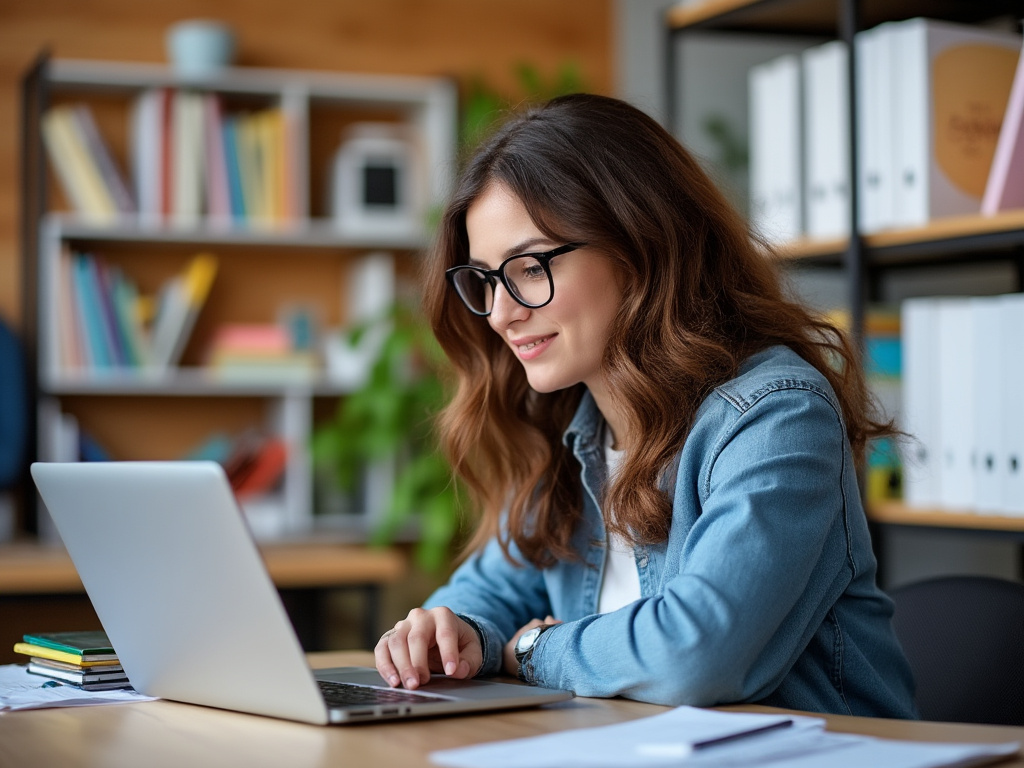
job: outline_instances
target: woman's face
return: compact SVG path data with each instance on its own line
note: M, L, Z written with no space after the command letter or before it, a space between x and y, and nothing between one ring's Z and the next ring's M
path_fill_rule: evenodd
M502 284L497 286L492 312L487 319L493 330L502 337L524 367L530 386L538 392L549 393L583 382L596 396L604 387L602 361L614 318L622 301L622 290L610 259L584 247L552 259L550 264L554 285L553 298L549 304L535 309L524 307L511 298ZM522 253L547 251L564 245L545 236L532 221L523 203L502 184L493 182L467 209L466 220L471 264L495 270L507 257Z

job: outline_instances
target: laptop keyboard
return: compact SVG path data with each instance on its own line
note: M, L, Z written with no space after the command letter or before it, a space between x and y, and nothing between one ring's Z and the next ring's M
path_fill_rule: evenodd
M416 693L401 689L392 689L363 686L337 682L319 680L318 682L322 695L329 706L339 706L389 704L408 702L420 703L450 701L447 697Z

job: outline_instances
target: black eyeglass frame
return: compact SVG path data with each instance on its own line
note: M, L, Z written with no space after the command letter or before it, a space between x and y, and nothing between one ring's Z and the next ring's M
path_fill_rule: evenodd
M445 273L447 280L468 310L477 316L486 317L491 314L491 310L479 311L472 307L469 301L463 294L455 280L458 273L464 271L471 271L483 276L490 284L493 290L496 280L500 281L511 298L522 306L532 309L543 307L552 301L554 296L554 284L550 266L551 259L586 246L582 241L567 244L545 252L529 252L516 254L505 259L497 268L492 270L467 264L460 265L447 269ZM525 257L535 258L543 269L549 285L549 296L544 302L532 304L522 299L505 275L505 268L510 262Z

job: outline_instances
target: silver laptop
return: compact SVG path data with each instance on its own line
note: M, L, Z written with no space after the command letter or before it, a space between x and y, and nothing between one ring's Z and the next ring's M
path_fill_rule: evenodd
M345 723L534 706L572 698L569 692L487 680L455 681L439 675L417 692L389 688L374 669L356 667L311 670L221 467L214 462L114 462L106 463L34 463L32 476L65 544L103 626L134 688L145 695L316 724Z

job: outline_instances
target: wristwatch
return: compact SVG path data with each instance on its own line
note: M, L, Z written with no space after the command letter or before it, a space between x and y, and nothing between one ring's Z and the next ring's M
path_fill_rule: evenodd
M526 680L523 669L525 663L531 656L537 641L542 633L555 625L551 624L544 624L533 628L523 633L517 641L514 649L514 653L518 666L518 670L517 675L520 680Z

